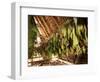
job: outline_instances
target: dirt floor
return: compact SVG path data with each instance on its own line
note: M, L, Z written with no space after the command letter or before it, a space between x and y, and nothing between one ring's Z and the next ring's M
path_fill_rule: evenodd
M69 62L61 59L55 58L54 58L50 60L41 60L43 59L39 60L36 61L36 58L34 62L34 60L29 60L28 64L29 68L31 66L47 66L60 65L68 65L73 64Z

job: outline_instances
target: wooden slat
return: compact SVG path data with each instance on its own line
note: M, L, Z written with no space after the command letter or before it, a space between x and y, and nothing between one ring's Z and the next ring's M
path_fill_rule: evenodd
M46 17L45 16L41 16L42 22L43 20L44 27L49 37L50 31L49 30L49 26L47 25L47 21L45 19Z
M44 32L46 37L48 37L48 35L45 29L40 16L35 16L35 17L38 21L39 24L43 30L43 32Z

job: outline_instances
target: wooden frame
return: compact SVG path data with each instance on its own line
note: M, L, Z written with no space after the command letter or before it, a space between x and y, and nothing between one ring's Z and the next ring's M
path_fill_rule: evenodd
M68 8L61 8L44 6L43 4L39 5L38 4L22 3L12 3L12 21L11 20L12 26L11 25L12 29L12 38L11 42L12 44L11 48L12 46L11 61L12 59L11 68L11 75L13 79L26 79L41 78L52 77L57 76L57 77L61 76L65 76L69 74L73 75L74 74L82 75L84 74L91 73L95 73L95 56L89 54L95 54L95 51L94 53L93 48L95 48L95 45L92 43L95 43L95 9L93 8L84 8L72 7L68 6ZM89 26L88 35L88 42L89 40L88 49L89 47L88 55L89 53L88 59L89 61L87 65L73 65L65 66L67 65L61 66L52 66L42 67L36 68L38 67L32 67L28 68L26 65L27 60L27 56L23 54L27 54L27 47L24 46L27 46L27 15L43 15L60 16L73 16L84 17L88 17L88 23L89 21L88 28ZM59 74L58 72L59 70Z

